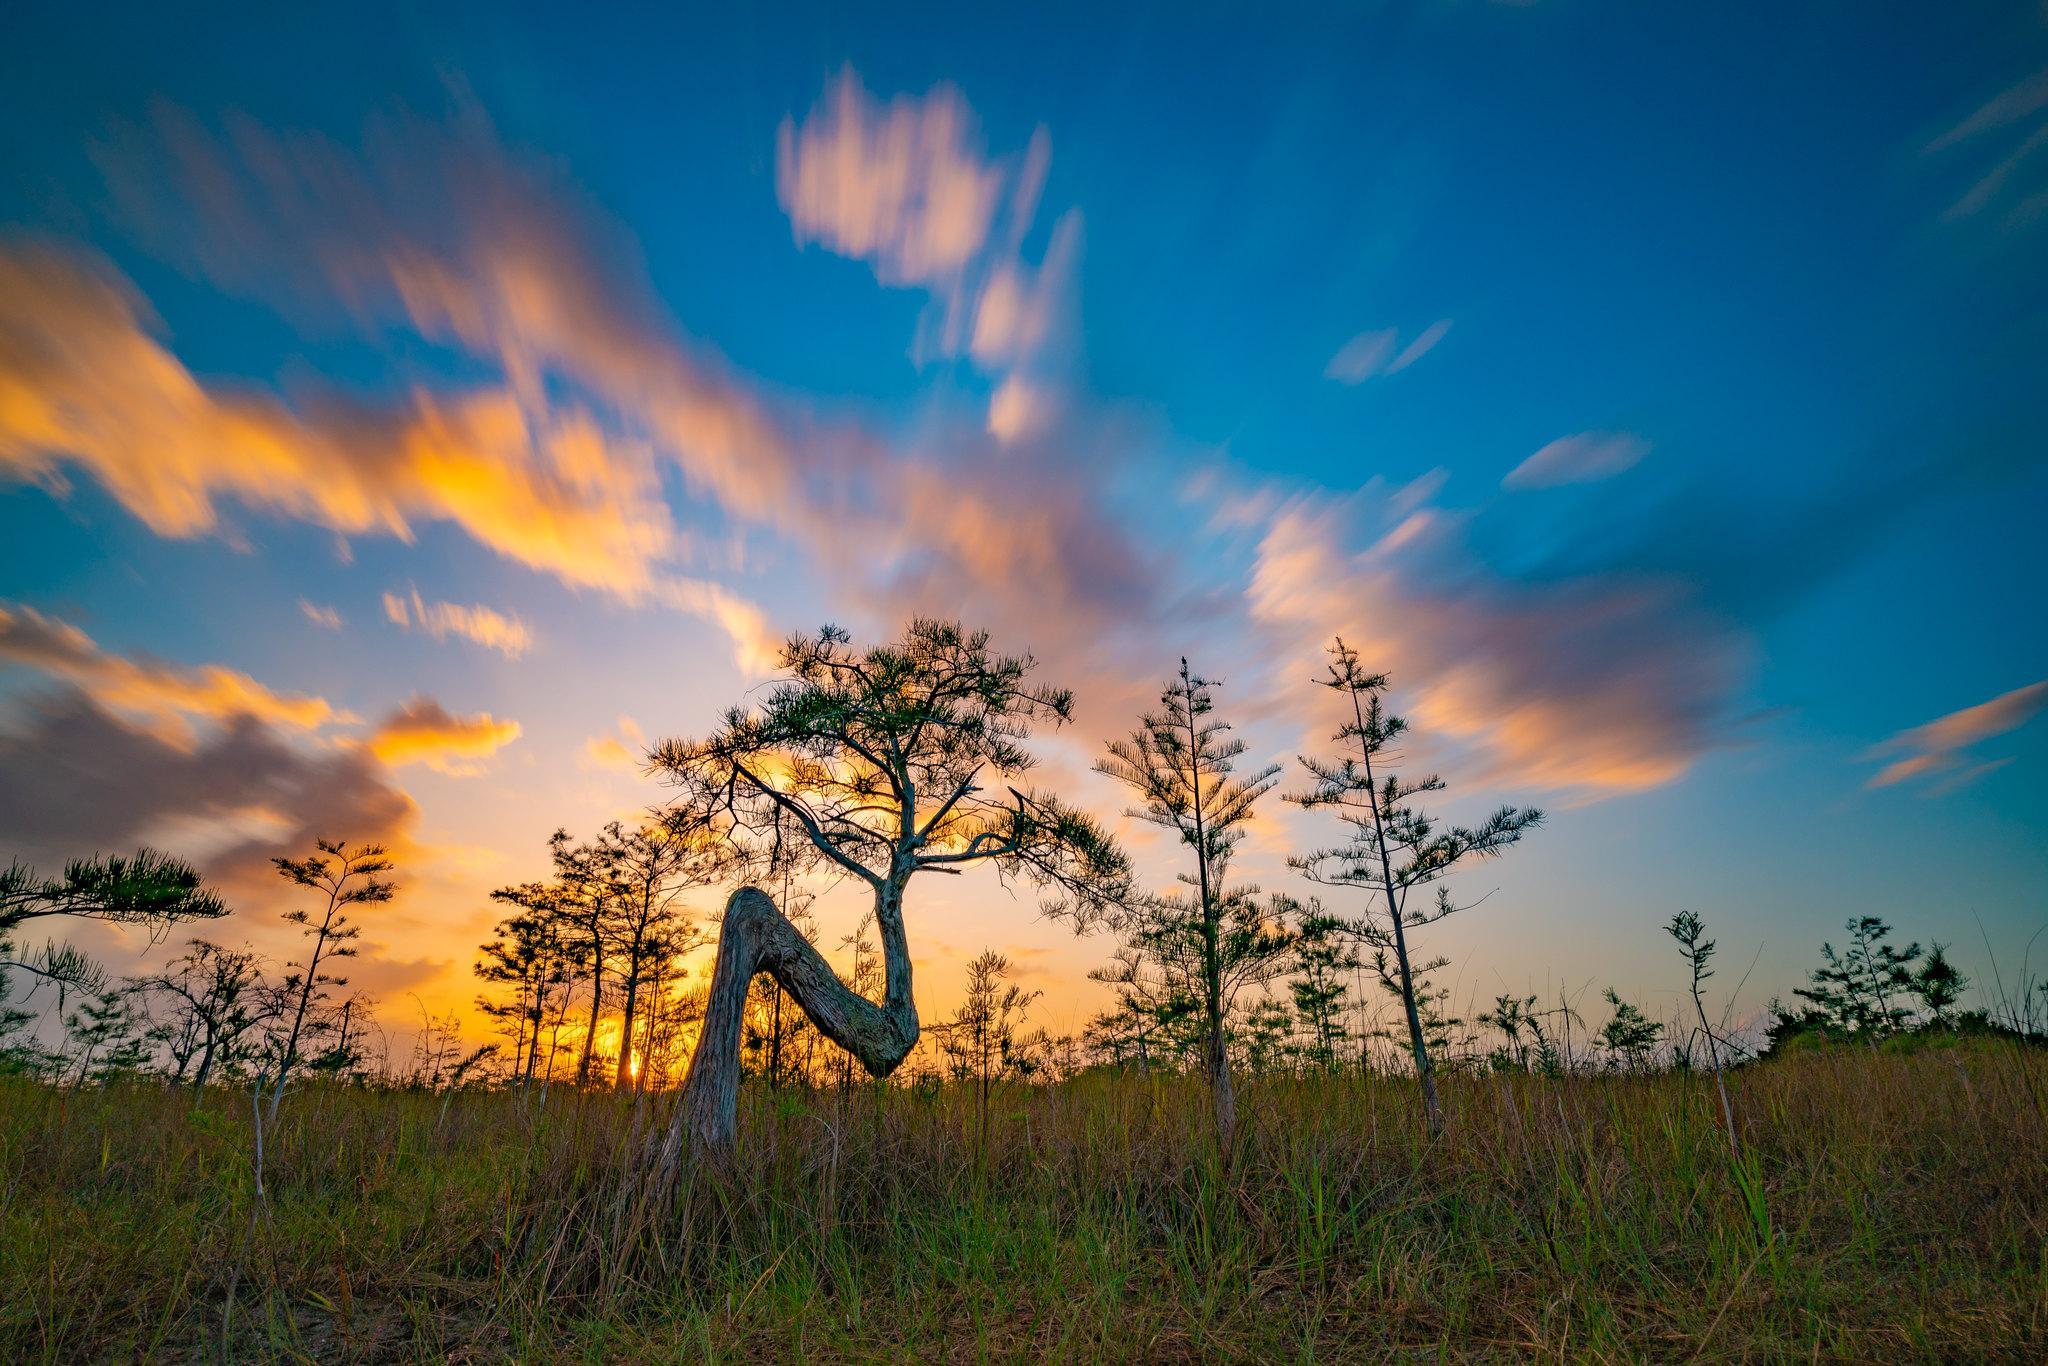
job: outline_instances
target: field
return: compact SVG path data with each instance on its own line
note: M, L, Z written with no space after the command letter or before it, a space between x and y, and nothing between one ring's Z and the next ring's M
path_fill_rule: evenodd
M1248 1082L1242 1148L1227 1170L1207 1136L1205 1095L1188 1079L1095 1073L1052 1086L999 1088L982 1128L970 1087L746 1092L739 1149L727 1170L693 1170L665 1200L645 1200L624 1174L665 1104L593 1095L307 1089L290 1096L268 1148L265 1201L253 1190L247 1094L0 1083L0 1359L640 1360L857 1359L1341 1360L1380 1357L2038 1359L2048 1350L2048 1065L2044 1051L1978 1042L1899 1053L1857 1047L1814 1050L1745 1068L1731 1077L1742 1155L1732 1157L1708 1080L1694 1075L1448 1078L1449 1132L1427 1141L1402 1078L1280 1077Z

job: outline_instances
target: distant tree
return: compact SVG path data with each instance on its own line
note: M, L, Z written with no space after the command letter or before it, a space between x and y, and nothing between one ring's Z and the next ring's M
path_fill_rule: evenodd
M719 853L690 811L676 811L631 829L614 820L603 828L592 851L593 862L606 884L604 899L610 909L609 939L617 959L621 998L620 1046L613 1087L622 1091L635 1083L634 1046L641 987L656 965L687 953L701 942L682 897L717 881L721 873Z
M133 990L125 985L86 995L77 1008L64 1018L66 1032L76 1056L76 1082L100 1081L140 1071L149 1061L149 1052L135 1008Z
M1330 808L1352 831L1344 843L1290 861L1312 881L1364 890L1381 903L1348 924L1375 951L1383 983L1395 985L1407 1018L1410 1044L1430 1132L1440 1132L1443 1121L1417 989L1416 979L1445 965L1443 961L1412 962L1408 934L1461 909L1439 885L1433 906L1410 908L1409 893L1438 882L1464 860L1496 857L1542 821L1540 811L1504 806L1478 827L1442 827L1411 803L1411 798L1444 788L1437 776L1406 783L1389 768L1394 743L1407 732L1406 722L1383 709L1388 674L1365 672L1355 651L1338 638L1330 648L1331 661L1321 684L1345 696L1352 717L1333 736L1342 749L1335 759L1300 758L1313 782L1290 800L1308 809ZM1392 975L1383 967L1390 952Z
M1946 946L1935 942L1929 951L1925 962L1913 975L1911 988L1927 1012L1931 1024L1945 1028L1952 1024L1954 1008L1970 985L1970 980L1949 962L1946 956Z
M1625 1070L1636 1071L1647 1067L1652 1053L1662 1037L1664 1026L1648 1019L1638 1007L1621 999L1611 985L1602 994L1613 1010L1613 1014L1600 1031L1599 1040L1617 1066Z
M274 1060L275 1071L265 1122L274 1126L279 1105L293 1073L302 1061L301 1051L315 1008L328 998L330 989L347 985L347 979L333 975L332 961L356 955L354 942L362 932L350 914L353 907L390 901L396 887L380 876L394 866L382 846L371 844L350 851L343 842L316 841L317 853L304 859L277 858L273 861L280 875L289 883L315 893L315 909L296 908L283 916L310 941L304 961L292 964L283 985L285 1025Z
M1158 708L1143 715L1129 739L1112 742L1096 770L1130 787L1142 800L1128 815L1174 832L1191 857L1192 869L1177 876L1187 891L1133 896L1118 918L1125 945L1137 951L1132 971L1157 974L1148 996L1170 1017L1199 1019L1205 1075L1211 1088L1218 1136L1228 1152L1235 1138L1236 1108L1227 1026L1238 991L1266 983L1285 972L1294 934L1259 901L1257 887L1228 887L1228 866L1258 800L1271 790L1281 770L1274 765L1237 777L1234 763L1246 747L1215 714L1212 681L1194 674L1186 659L1162 691Z
M513 1037L512 1080L521 1085L530 1084L538 1068L543 1030L566 994L570 971L561 936L561 925L552 913L552 891L543 883L499 890L493 896L524 908L498 922L493 939L480 947L473 974L502 995L478 997L478 1009L499 1022L500 1029Z
M1689 970L1689 995L1695 1006L1699 1029L1712 1069L1732 1152L1739 1154L1740 1147L1725 1082L1719 1039L1708 1021L1704 1007L1702 989L1704 981L1713 974L1708 964L1716 951L1716 941L1704 937L1703 921L1696 912L1684 911L1676 913L1665 929L1676 942Z
M1253 1001L1234 1030L1245 1071L1252 1076L1266 1075L1286 1068L1295 1052L1294 1036L1297 1025L1295 1014L1285 1002L1268 994Z
M1306 1034L1301 1049L1303 1061L1316 1070L1333 1070L1339 1065L1350 1037L1345 1022L1350 990L1344 976L1362 965L1342 920L1327 913L1320 901L1312 898L1304 905L1290 904L1297 932L1294 949L1293 973L1288 985L1297 1021Z
M752 877L769 871L784 820L803 831L806 860L864 884L871 891L883 969L881 1001L852 992L761 888L746 885L732 895L723 918L701 1037L657 1161L673 1171L688 1139L707 1152L725 1152L733 1142L747 997L755 974L769 972L821 1031L876 1076L887 1076L911 1053L919 1034L904 916L906 890L918 873L984 865L1048 886L1080 915L1119 892L1126 873L1122 856L1094 822L1048 796L988 784L1028 773L1033 761L1023 745L1034 725L1062 725L1072 716L1072 694L1033 683L1029 657L997 655L984 632L963 631L957 624L919 619L894 643L857 651L838 627L791 639L781 654L782 677L753 709L734 709L707 739L663 741L649 758L680 792L675 806L717 839L734 872Z
M556 875L543 894L549 914L559 927L560 940L577 965L589 992L589 1007L575 1077L577 1087L588 1086L596 1059L597 1034L605 1005L606 970L615 948L612 938L617 887L610 876L603 850L590 844L573 844L566 829L558 829L550 839L550 852Z
M969 962L966 991L960 1008L950 1019L933 1027L954 1078L975 1083L980 1142L986 1143L989 1089L993 1081L1018 1071L1025 1057L1020 1051L1019 1030L1027 1010L1043 993L1024 989L1007 980L1012 970L1010 962L991 948Z
M164 970L136 982L152 1001L165 1003L151 1034L163 1045L173 1064L173 1080L183 1082L189 1070L194 1091L203 1089L219 1064L240 1062L250 1036L263 1023L261 979L257 956L247 949L233 950L196 937Z
M1809 987L1795 988L1793 993L1811 1004L1833 1030L1874 1040L1897 1032L1910 1022L1911 1010L1896 999L1914 992L1914 965L1922 954L1918 942L1901 947L1888 943L1892 928L1879 916L1858 916L1844 922L1850 936L1844 951L1838 954L1831 943L1822 943L1823 965L1811 971Z
M751 984L749 1021L744 1034L744 1049L755 1056L757 1066L773 1090L810 1076L818 1042L817 1032L800 1009L785 1007L785 994L779 981L769 974L760 974ZM793 882L791 866L793 859L771 856L768 881L779 881L778 904L785 917L807 941L816 944L817 925L812 910L816 893Z

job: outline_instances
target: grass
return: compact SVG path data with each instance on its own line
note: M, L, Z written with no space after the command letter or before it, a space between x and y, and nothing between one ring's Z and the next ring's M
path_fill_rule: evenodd
M1448 1134L1433 1145L1420 1135L1411 1083L1381 1078L1270 1078L1247 1083L1241 1103L1249 1129L1229 1171L1206 1136L1206 1097L1187 1079L1107 1075L999 1092L985 1149L976 1144L971 1090L901 1087L746 1095L739 1149L729 1171L692 1171L657 1211L633 1197L629 1158L664 1108L557 1090L549 1098L312 1088L290 1096L270 1144L266 1208L253 1193L247 1093L178 1094L148 1085L77 1090L0 1080L0 1359L941 1359L1316 1360L1384 1357L2042 1359L2048 1352L2048 1066L2042 1052L1988 1044L1903 1054L1823 1049L1744 1069L1730 1078L1744 1145L1738 1162L1719 1127L1710 1083L1694 1076L1447 1078Z

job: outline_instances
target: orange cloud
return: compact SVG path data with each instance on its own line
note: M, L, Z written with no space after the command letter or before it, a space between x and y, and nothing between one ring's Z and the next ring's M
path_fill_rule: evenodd
M338 610L330 606L317 605L302 597L297 603L305 618L326 630L338 630L344 625Z
M1867 788L1879 788L1954 769L1967 749L1983 741L2015 730L2048 708L2048 680L2042 680L1898 733L1870 750L1867 757L1880 758L1889 754L1900 754L1866 782ZM2010 761L2000 760L1978 765L1960 778L1940 785L1939 792L1949 791Z
M486 606L424 601L415 586L404 596L386 592L381 599L387 618L405 630L423 630L439 641L452 634L493 650L510 659L521 657L531 648L532 636L529 626L517 616L502 613Z
M435 699L417 696L386 718L366 742L369 750L385 763L396 767L421 761L438 771L466 776L478 771L475 764L460 764L459 760L484 760L519 737L522 729L517 721L497 719L486 712L464 717L451 714Z
M81 629L22 605L0 607L0 657L77 684L103 706L150 718L165 737L185 741L189 736L188 716L221 719L243 715L302 731L355 719L318 696L276 693L245 673L217 665L192 667L107 652Z
M416 521L448 521L507 556L579 584L632 592L649 583L651 563L669 550L673 534L650 467L619 457L593 479L582 418L534 422L509 393L482 390L444 400L419 391L394 411L370 411L327 398L294 409L267 395L227 392L201 384L148 331L138 298L107 266L54 248L20 244L0 249L0 469L59 487L65 464L84 469L160 535L188 537L217 529L222 498L353 534L382 533L410 539Z

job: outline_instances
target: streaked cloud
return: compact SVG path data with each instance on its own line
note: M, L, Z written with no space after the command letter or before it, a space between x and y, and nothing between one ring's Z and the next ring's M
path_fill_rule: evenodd
M1460 767L1489 784L1594 798L1657 787L1681 776L1718 738L1748 667L1749 646L1739 635L1692 605L1683 584L1618 573L1546 584L1516 581L1489 570L1465 541L1462 516L1430 505L1433 481L1418 489L1296 493L1278 501L1261 521L1247 598L1255 622L1274 635L1274 657L1287 659L1290 678L1337 634L1358 649L1369 667L1392 673L1397 709L1413 717L1421 734L1461 747L1470 757Z
M415 585L404 595L387 591L381 601L387 618L402 629L423 631L440 641L454 635L513 659L523 656L532 646L532 631L521 618L480 604L464 605L444 601L426 602Z
M1942 795L2010 762L2009 758L1971 764L1966 768L1966 752L1979 743L2016 730L2048 708L2048 680L2042 680L1901 732L1872 748L1866 756L1873 760L1890 759L1865 785L1870 788L1882 788L1915 779L1946 775L1929 794Z
M572 410L535 420L508 390L485 388L439 396L420 390L381 410L331 394L313 394L294 406L270 394L202 384L151 333L149 316L130 285L105 263L71 250L17 242L0 246L0 471L62 491L66 469L81 468L157 534L186 538L220 530L223 500L343 532L412 538L417 523L449 522L508 557L576 583L630 593L645 587L674 536L650 466L605 447L587 415Z
M298 603L301 612L308 620L326 630L340 630L343 624L343 619L335 607L315 604L304 598L299 598Z
M1399 331L1391 328L1360 333L1345 343L1326 364L1324 377L1349 385L1356 385L1376 376L1395 374L1411 366L1428 354L1451 329L1451 320L1443 319L1430 325L1403 346Z
M438 771L466 776L479 772L478 762L491 756L522 734L518 721L495 718L486 712L461 717L447 711L441 703L431 697L415 697L381 721L365 744L383 762L394 767L421 762Z
M984 162L976 119L955 86L940 83L921 99L898 97L885 104L870 97L849 66L828 84L823 97L801 124L787 117L778 130L776 188L800 244L816 242L839 254L869 261L884 284L942 285L958 278L986 244L1004 189L1004 175Z
M2030 226L2048 215L2048 125L2048 68L2035 72L1997 94L1925 145L1922 155L1969 168L1971 148L1978 154L1967 185L1942 213L1943 220L1954 222L1998 210L1998 220L2011 229ZM1982 156L1994 157L1987 166Z
M1586 432L1552 441L1520 463L1501 482L1509 489L1537 489L1594 482L1615 476L1637 465L1649 451L1649 444L1636 435L1612 432Z
M275 692L246 673L216 664L190 666L107 651L80 628L24 605L0 606L0 658L77 685L100 705L149 719L158 733L179 743L189 743L191 717L218 720L244 715L301 732L355 720L320 697Z

